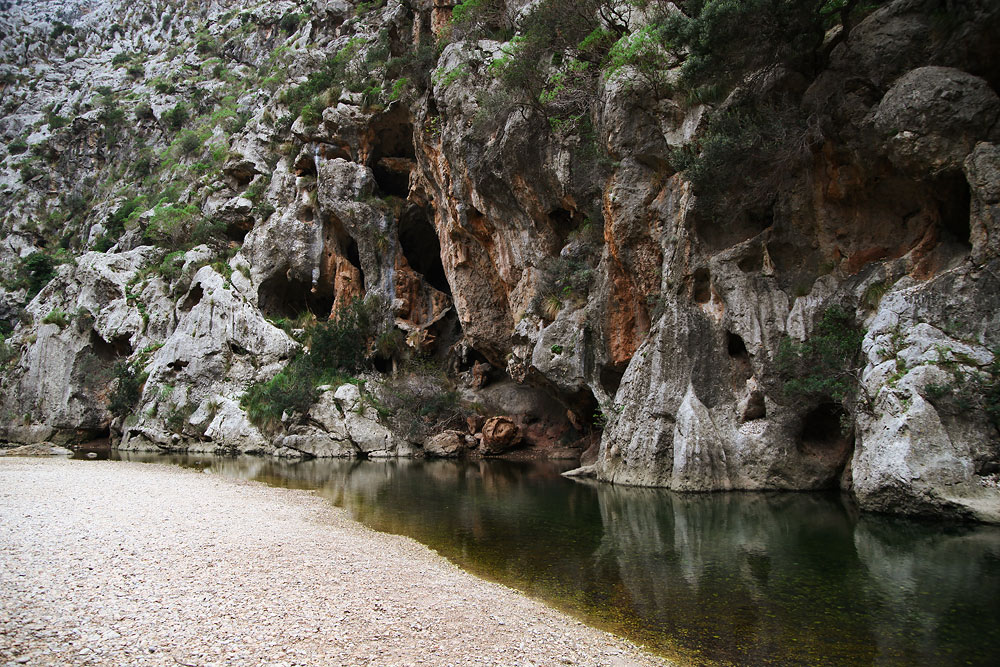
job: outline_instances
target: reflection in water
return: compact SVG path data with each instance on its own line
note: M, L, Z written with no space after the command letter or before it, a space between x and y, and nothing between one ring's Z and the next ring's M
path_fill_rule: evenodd
M564 467L553 463L421 461L281 461L261 458L175 457L120 453L119 459L176 463L284 487L313 489L376 530L409 535L471 571L511 586L668 655L681 655L697 663L723 662L750 665L812 665L994 664L1000 645L1000 527L950 526L867 516L859 518L837 495L740 493L681 495L663 491L576 483L559 476Z

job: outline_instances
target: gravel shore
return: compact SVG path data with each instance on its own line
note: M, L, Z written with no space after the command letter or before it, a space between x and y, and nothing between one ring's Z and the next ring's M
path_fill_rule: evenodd
M477 579L411 539L373 532L309 492L278 489L167 466L115 462L0 458L0 664L59 665L583 665L603 666L668 664L621 639L587 626L501 585Z

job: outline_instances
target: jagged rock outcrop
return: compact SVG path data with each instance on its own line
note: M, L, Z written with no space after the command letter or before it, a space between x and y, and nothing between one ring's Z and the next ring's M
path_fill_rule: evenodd
M809 57L750 72L717 101L707 89L684 93L682 57L663 51L651 70L641 61L590 68L656 20L653 10L594 20L603 57L578 44L542 59L540 89L523 99L502 73L519 42L503 42L540 3L503 3L510 26L451 25L452 3L410 2L150 3L59 1L44 16L22 4L0 19L0 151L2 383L0 437L16 442L70 441L110 432L121 449L250 452L296 457L452 456L469 446L456 403L489 417L471 428L489 456L520 444L554 456L593 448L592 474L605 481L693 490L843 488L869 510L1000 520L1000 497L990 479L1000 471L997 338L998 180L998 8L975 0L941 24L935 0L892 0L829 32ZM384 307L352 342L368 373L362 388L307 365L321 356L312 334L339 317L363 296ZM689 160L719 143L720 122L740 116L772 159L766 166L748 160L726 193L708 189ZM296 395L287 410L252 404L282 392ZM401 379L422 373L436 380L418 392Z

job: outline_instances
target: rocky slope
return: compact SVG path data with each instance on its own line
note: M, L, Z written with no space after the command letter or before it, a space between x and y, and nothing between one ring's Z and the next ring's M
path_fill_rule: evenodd
M600 480L686 490L844 488L867 510L1000 520L1000 359L1000 249L999 13L993 3L897 0L859 9L820 36L808 67L776 61L748 72L713 98L680 86L696 47L678 54L643 41L673 4L585 2L578 16L564 13L540 57L527 60L534 30L559 2L224 2L202 3L51 0L8 4L0 22L2 265L2 437L12 442L73 441L110 433L121 448L252 452L291 456L395 456L502 452L519 443L535 455L580 456ZM714 147L738 145L750 128L767 135L763 150L710 160ZM345 371L343 340L353 340L364 359ZM745 109L773 111L778 120L753 126ZM576 29L587 38L560 45Z

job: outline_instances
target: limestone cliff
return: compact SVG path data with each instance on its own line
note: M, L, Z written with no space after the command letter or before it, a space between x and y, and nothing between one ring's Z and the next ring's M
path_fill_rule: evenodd
M814 43L766 62L657 41L677 17L696 20L689 2L575 2L578 12L560 12L560 2L327 1L126 3L115 0L5 1L0 20L0 203L2 207L0 436L12 442L69 441L110 433L122 449L252 452L289 456L399 456L501 451L517 444L550 456L581 456L600 480L685 490L844 488L867 510L1000 520L1000 259L1000 53L1000 12L993 3L913 0L846 5L839 16L823 16ZM352 380L319 365L318 330L351 312L365 296L373 330ZM745 68L711 87L686 85L696 58ZM306 398L272 414L247 396L270 396L262 388ZM742 30L774 30L750 21Z

